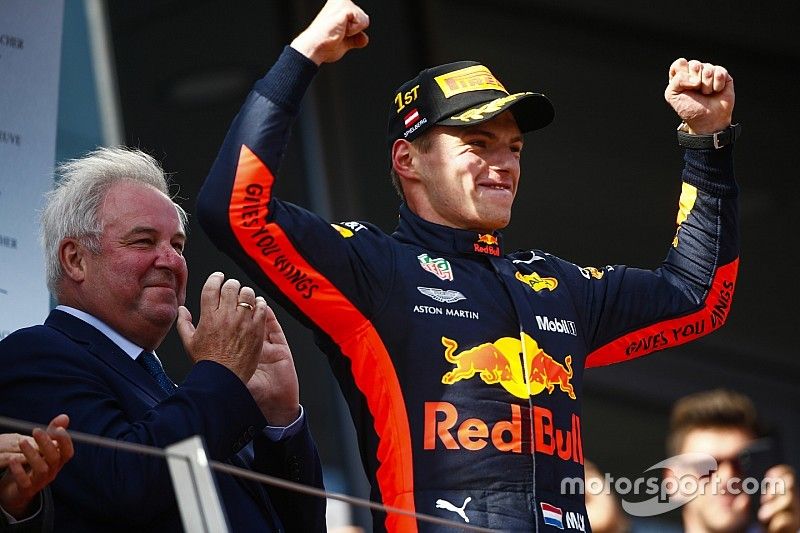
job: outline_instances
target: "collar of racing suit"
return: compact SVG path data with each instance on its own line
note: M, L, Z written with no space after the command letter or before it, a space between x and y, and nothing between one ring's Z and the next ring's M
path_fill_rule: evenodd
M399 241L417 244L424 243L425 247L432 251L453 254L472 254L501 257L503 253L501 233L497 231L487 234L468 230L453 228L426 221L415 214L405 204L401 204L400 208L399 223L394 235Z

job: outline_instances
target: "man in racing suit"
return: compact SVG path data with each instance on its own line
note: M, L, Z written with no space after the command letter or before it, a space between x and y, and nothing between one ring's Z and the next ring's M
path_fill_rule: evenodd
M737 208L732 156L733 81L723 67L679 60L672 64L666 98L686 124L682 143L698 147L686 150L678 229L663 266L653 271L617 266L585 269L536 249L506 255L498 229L507 225L518 180L522 133L547 125L554 116L549 101L539 93L508 93L486 67L467 61L425 70L392 96L389 130L393 169L404 197L398 229L390 236L366 222L329 223L311 212L271 196L273 183L301 98L321 63L336 61L351 48L366 46L367 15L348 0L330 0L310 26L287 47L267 75L256 84L228 133L198 200L198 219L213 241L274 297L315 332L318 345L327 355L351 410L374 500L406 510L431 514L465 524L514 531L543 531L565 527L589 531L582 494L561 494L561 479L583 477L580 396L584 368L625 360L695 339L722 326L730 307L738 261ZM411 531L436 529L403 514L375 515L375 530Z

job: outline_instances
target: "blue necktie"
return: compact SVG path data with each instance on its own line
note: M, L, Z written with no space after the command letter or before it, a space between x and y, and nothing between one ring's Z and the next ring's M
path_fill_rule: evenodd
M161 389L169 395L175 392L177 387L167 375L154 354L147 351L142 351L136 360L143 366L151 376L153 376Z

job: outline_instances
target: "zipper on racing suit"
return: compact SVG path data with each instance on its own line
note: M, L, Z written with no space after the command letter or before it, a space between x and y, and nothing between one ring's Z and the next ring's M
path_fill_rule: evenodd
M519 325L519 337L521 344L522 365L525 383L528 394L529 411L533 412L532 394L530 380L530 370L528 366L528 361L524 336L525 326L523 317L530 316L532 310L522 284L509 282L515 279L516 270L510 261L502 257L487 257L498 277L507 291L512 301ZM533 501L530 507L533 518L535 532L539 533L538 502L536 483L536 462L534 441L535 441L533 417L529 417L531 444L531 492Z

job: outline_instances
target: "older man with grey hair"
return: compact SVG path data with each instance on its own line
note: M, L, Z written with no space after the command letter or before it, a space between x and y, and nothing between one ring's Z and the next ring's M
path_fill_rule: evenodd
M320 463L299 402L298 385L290 349L272 310L253 290L218 272L210 275L202 290L198 326L184 305L187 274L184 254L186 213L170 198L163 170L153 158L138 150L103 148L60 166L61 179L47 198L42 215L42 238L47 258L47 283L60 303L43 325L17 331L0 342L0 413L41 423L62 412L69 415L72 429L133 443L164 447L193 435L203 436L211 459L322 487ZM105 531L181 531L181 523L165 461L114 449L77 444L74 457L53 484L56 530ZM232 531L324 530L324 500L292 494L219 474L216 480ZM179 387L170 380L154 353L177 318L177 329L193 367Z

